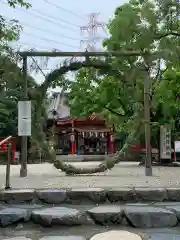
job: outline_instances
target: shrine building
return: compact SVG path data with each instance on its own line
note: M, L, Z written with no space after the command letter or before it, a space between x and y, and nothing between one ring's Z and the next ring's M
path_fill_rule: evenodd
M66 155L70 154L85 155L102 155L107 154L114 153L114 149L113 136L114 130L112 126L108 126L103 118L97 114L93 114L89 116L85 117L74 117L70 115L70 109L67 103L67 95L63 91L60 93L54 93L51 100L47 113L48 117L47 124L47 129L53 129L54 137L55 144L56 154Z

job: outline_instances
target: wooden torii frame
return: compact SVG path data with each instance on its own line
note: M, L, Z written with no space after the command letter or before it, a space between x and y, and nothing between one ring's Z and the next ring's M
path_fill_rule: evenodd
M27 58L30 57L85 57L87 61L89 57L101 57L122 56L126 57L131 56L142 56L146 57L147 56L152 55L152 53L145 52L141 51L119 51L97 52L87 52L89 51L81 52L64 52L58 51L60 52L53 51L49 52L49 51L44 52L44 51L21 51L16 53L23 58L23 66L24 84L23 89L24 95L22 100L27 101L28 99L27 75ZM144 84L144 89L145 121L145 125L146 147L146 153L145 170L146 176L152 176L151 150L150 139L151 136L150 131L150 113L149 92L149 77L148 75L145 79ZM22 136L21 162L20 177L26 177L27 175L27 136ZM153 53L153 54L157 54L158 53Z

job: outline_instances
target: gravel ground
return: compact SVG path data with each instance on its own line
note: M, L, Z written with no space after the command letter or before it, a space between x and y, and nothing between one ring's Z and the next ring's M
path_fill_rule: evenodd
M121 163L119 164L111 170L104 173L90 175L72 176L67 176L62 172L54 168L52 164L45 163L43 164L34 164L28 165L28 177L24 178L19 177L20 166L11 166L11 184L12 188L73 188L96 187L180 187L180 168L174 167L153 167L153 177L148 177L144 176L144 167L138 165L138 163ZM0 166L0 187L4 189L5 179L5 166ZM91 167L100 163L94 162L88 162L84 163L78 162L80 163L72 163L79 167Z
M83 225L83 229L81 226L77 227L76 226L72 227L61 227L43 228L37 225L29 224L19 224L12 227L2 228L0 232L0 240L8 238L19 237L25 237L29 238L33 240L38 240L43 237L46 236L81 236L85 237L89 239L94 235L100 233L112 230L125 230L131 232L133 232L140 236L141 236L142 240L179 240L180 238L180 228L178 227L172 229L168 228L164 229L139 229L131 228L116 226L111 227L91 226L84 227Z

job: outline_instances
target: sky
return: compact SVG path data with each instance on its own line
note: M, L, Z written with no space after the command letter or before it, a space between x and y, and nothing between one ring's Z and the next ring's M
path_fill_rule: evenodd
M25 0L32 4L32 8L27 10L18 6L16 9L9 7L6 0L0 0L0 6L1 14L8 20L14 18L19 21L23 29L20 35L19 41L12 43L13 48L17 49L26 50L33 48L40 51L44 50L49 51L56 49L60 51L85 51L88 42L81 43L81 40L86 40L88 36L87 30L83 34L80 28L87 25L89 21L89 14L94 13L99 13L98 21L106 24L113 15L116 8L125 2L125 0L113 0L109 1L99 0L92 0L88 1L82 0L68 0L64 1L52 0ZM47 65L38 59L38 62L44 73L46 74L56 67L58 65L63 62L63 59L55 58L48 59ZM97 50L101 50L101 40L109 35L101 28L99 28L96 34L100 39L95 46ZM29 71L34 78L40 83L44 81L44 76L40 73L33 72L31 68Z

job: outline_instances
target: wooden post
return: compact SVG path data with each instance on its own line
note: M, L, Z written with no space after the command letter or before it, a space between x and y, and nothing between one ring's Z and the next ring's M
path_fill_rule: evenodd
M21 139L21 164L20 173L20 177L27 177L27 165L28 149L27 150L28 137L26 136L22 136ZM23 68L24 84L22 92L23 90L23 100L28 100L28 91L27 74L27 56L24 56L23 59Z
M151 135L150 118L150 82L148 74L150 73L147 73L146 77L145 75L144 86L144 110L145 128L145 136L146 150L145 167L145 175L148 176L152 176L152 158L151 153L152 155L151 144Z
M10 173L11 159L11 145L12 144L8 143L7 148L7 157L8 155L7 159L6 172L6 178L5 189L10 189L11 188L10 183Z
M71 154L75 154L76 152L75 136L74 124L74 120L72 120L72 127L71 140Z

